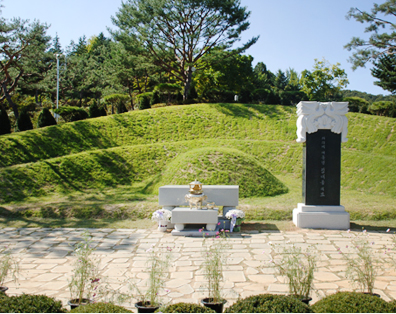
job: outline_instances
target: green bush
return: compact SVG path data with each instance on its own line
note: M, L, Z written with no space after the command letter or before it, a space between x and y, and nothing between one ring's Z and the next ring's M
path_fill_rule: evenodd
M60 115L65 121L66 122L71 122L81 120L88 118L88 113L83 109L78 107L70 106L64 106L66 107L61 107L57 109L55 109L55 113Z
M22 110L20 113L18 118L16 122L16 127L15 131L17 132L20 131L24 131L33 129L33 125L31 121L29 112L26 110Z
M368 108L368 111L373 114L381 116L392 117L396 117L396 105L394 102L390 101L380 101L372 103Z
M39 117L38 118L38 122L37 124L38 128L54 125L56 125L57 124L55 119L52 115L48 108L43 108L43 109L40 113Z
M0 135L5 134L11 133L11 126L9 118L6 110L2 108L0 108Z
M89 116L90 118L94 118L102 116L106 116L107 114L105 109L103 108L105 107L99 107L99 106L96 101L95 101L91 103L89 107Z
M304 303L292 296L277 295L265 294L259 294L261 295L252 296L238 301L224 311L226 313L313 313L310 307Z
M349 111L350 112L368 113L369 102L366 100L360 97L347 97L342 100L349 103L348 105Z
M214 313L216 312L207 307L201 306L197 304L191 303L186 303L180 302L182 303L178 303L170 305L164 308L163 311L165 313Z
M53 298L43 295L35 295L24 294L17 296L5 297L1 299L0 304L0 313L64 313L67 311L62 308L62 304L61 301L57 301Z
M392 305L383 300L379 297L367 294L354 292L338 292L338 293L328 296L322 299L315 303L312 307L313 311L317 313L388 313L392 312Z
M141 110L147 109L151 108L150 100L152 97L153 92L146 92L148 93L143 93L138 95L137 97L138 103L138 109Z
M85 306L80 306L70 311L72 313L131 313L133 312L121 306L118 306L111 303L97 302L99 303L95 303L84 305Z
M160 92L157 90L155 90L152 94L152 95L150 99L150 105L152 108L152 106L161 102Z

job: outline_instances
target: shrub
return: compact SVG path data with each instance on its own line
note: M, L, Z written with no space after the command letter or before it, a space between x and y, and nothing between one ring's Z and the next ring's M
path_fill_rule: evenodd
M351 112L368 113L369 102L366 100L362 98L358 97L347 97L342 100L350 103L348 104L349 112Z
M139 110L142 110L151 108L150 100L152 97L153 92L146 92L148 93L143 93L138 95L137 97L138 107Z
M152 95L150 99L150 105L152 108L152 106L161 102L160 92L157 90L155 90L152 94Z
M40 113L39 117L38 118L38 122L37 124L38 128L54 125L56 125L57 124L55 119L52 115L48 108L43 108L43 109Z
M116 111L118 115L119 114L120 114L128 112L128 111L124 103L123 102L119 102L117 105Z
M338 293L328 296L322 299L315 303L312 307L313 311L317 313L387 313L392 312L392 305L378 297L373 295L354 292L338 292Z
M180 302L182 303L178 303L170 305L164 308L163 311L165 313L215 313L213 310L207 307L201 306L197 304L191 303L186 303Z
M33 129L33 125L30 118L29 112L26 110L22 110L16 122L16 127L15 131L24 131Z
M252 296L238 301L231 306L226 309L224 313L313 313L310 307L294 297L281 295L262 294L260 295Z
M114 106L116 106L116 109L117 113L120 113L127 112L125 105L126 102L130 100L130 98L128 95L120 94L110 94L112 95L108 95L103 98L104 102L108 105L111 105L111 112L113 115L114 111ZM125 109L125 111L121 112L118 110L121 108L122 111L123 109L124 107ZM122 108L119 106L123 105L123 108Z
M369 112L376 115L390 117L396 117L396 105L394 102L390 101L379 101L371 104L368 109Z
M62 308L62 304L61 301L56 301L54 298L43 295L35 295L24 294L17 296L5 297L1 299L0 306L0 313L64 313L67 311Z
M105 107L99 107L99 106L96 101L95 101L91 103L89 107L89 117L92 118L103 116L106 116L107 114L105 109L103 108Z
M70 106L64 106L66 107L61 107L55 110L55 113L60 115L66 122L71 122L81 120L88 118L88 113L83 109L78 107Z
M0 135L5 134L11 133L11 126L9 118L6 110L2 108L0 108Z
M70 311L72 313L131 313L133 312L121 306L118 306L111 303L97 302L99 303L95 303L84 305L85 306L80 306Z

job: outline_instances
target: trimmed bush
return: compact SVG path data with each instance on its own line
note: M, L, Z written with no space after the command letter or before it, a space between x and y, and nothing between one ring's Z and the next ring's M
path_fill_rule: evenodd
M125 308L124 307L115 305L111 303L97 302L99 303L95 303L84 305L85 306L80 306L70 311L72 313L132 313L132 311Z
M16 126L15 130L16 132L29 130L33 129L33 125L30 118L29 112L25 110L22 110L19 115L19 117L16 122Z
M317 313L392 313L392 305L388 303L380 298L372 295L354 292L338 292L338 293L328 296L322 299L315 303L312 307L313 311Z
M158 90L154 90L150 99L150 104L151 108L152 106L161 102L161 98L160 93Z
M0 313L64 313L68 312L62 307L61 301L56 301L54 298L43 295L35 295L24 294L17 296L5 297L1 299L0 304Z
M38 122L37 124L38 128L54 125L56 125L57 124L55 119L52 115L48 108L43 108L43 109L40 113L39 117L38 118Z
M267 294L259 294L261 295L252 296L238 301L224 311L226 313L313 313L310 307L304 303L292 296L277 295Z
M143 93L138 95L137 97L138 103L138 108L139 110L150 109L151 107L150 100L152 97L153 92L146 92L148 93Z
M373 114L381 116L392 117L396 117L396 105L394 102L390 101L380 101L372 103L368 108L368 111Z
M105 109L103 108L105 107L99 107L96 101L94 101L89 107L89 116L90 118L94 118L102 116L106 116L107 114Z
M186 303L180 302L182 303L178 303L170 305L163 309L164 314L165 313L214 313L216 312L207 307L201 306L197 304L191 303Z
M60 115L65 121L66 122L70 122L87 119L88 117L88 113L83 109L78 107L70 106L64 106L66 107L61 107L55 110L55 113Z
M350 112L368 113L369 102L366 100L360 97L347 97L342 100L349 103L348 105L349 111Z
M0 108L0 135L4 134L8 134L11 133L11 126L10 121L8 116L7 111L2 108Z

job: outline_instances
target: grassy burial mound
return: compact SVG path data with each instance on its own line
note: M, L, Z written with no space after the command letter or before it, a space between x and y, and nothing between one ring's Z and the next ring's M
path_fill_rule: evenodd
M159 186L170 184L173 185L180 185L188 183L192 181L196 178L209 185L240 185L240 190L239 194L241 198L251 197L272 196L282 194L288 191L287 187L275 177L261 164L252 156L235 149L217 147L217 148L210 147L191 150L186 153L180 155L167 165L161 176L160 182L155 185L154 191L157 191Z
M296 119L295 108L271 105L215 104L198 104L189 106L178 106L153 109L91 119L0 136L0 203L5 204L15 203L22 207L33 202L54 203L57 198L69 195L100 194L110 190L114 193L130 190L124 198L121 194L114 196L113 202L127 202L131 199L140 199L144 195L151 199L160 184L185 184L197 178L205 184L240 184L242 197L249 197L248 203L261 212L262 207L291 210L301 198L302 145L295 142L296 136ZM348 197L364 201L366 196L372 196L367 204L388 204L387 211L396 209L396 205L391 208L387 201L396 196L395 174L396 166L396 119L353 113L349 113L348 142L342 144L342 172L341 177L343 205ZM359 209L365 204L352 201L348 206ZM264 195L272 195L283 193L268 200ZM139 196L134 197L135 191Z

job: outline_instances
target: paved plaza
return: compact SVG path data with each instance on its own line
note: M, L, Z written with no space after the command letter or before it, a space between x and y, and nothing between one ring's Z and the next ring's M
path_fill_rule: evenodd
M169 232L161 233L154 229L83 229L61 228L52 229L28 228L6 228L0 230L0 246L12 244L13 251L20 259L19 283L7 282L9 295L18 295L23 293L48 295L62 301L65 305L70 296L68 286L73 260L73 244L82 240L82 236L85 231L89 232L96 247L95 253L101 260L101 273L114 289L127 290L125 282L128 278L138 284L148 277L145 266L148 254L147 250L151 248L172 247L172 256L173 262L163 295L163 302L197 302L206 296L204 276L200 267L202 260L203 237L174 237ZM264 293L287 294L288 288L283 277L276 275L275 269L270 266L270 260L276 258L273 246L294 244L298 246L307 247L314 244L319 261L315 279L315 291L312 296L314 302L326 295L341 291L350 291L354 288L345 277L345 262L339 248L345 253L351 252L351 240L363 232L318 230L306 230L300 229L296 231L246 232L232 234L228 241L230 245L227 263L224 269L224 293L229 305L239 297L243 298L252 295ZM385 266L375 284L375 292L380 294L383 299L388 301L396 298L396 268ZM368 232L369 239L375 249L387 255L385 247L392 247L392 234L384 232ZM122 304L133 310L133 304Z

